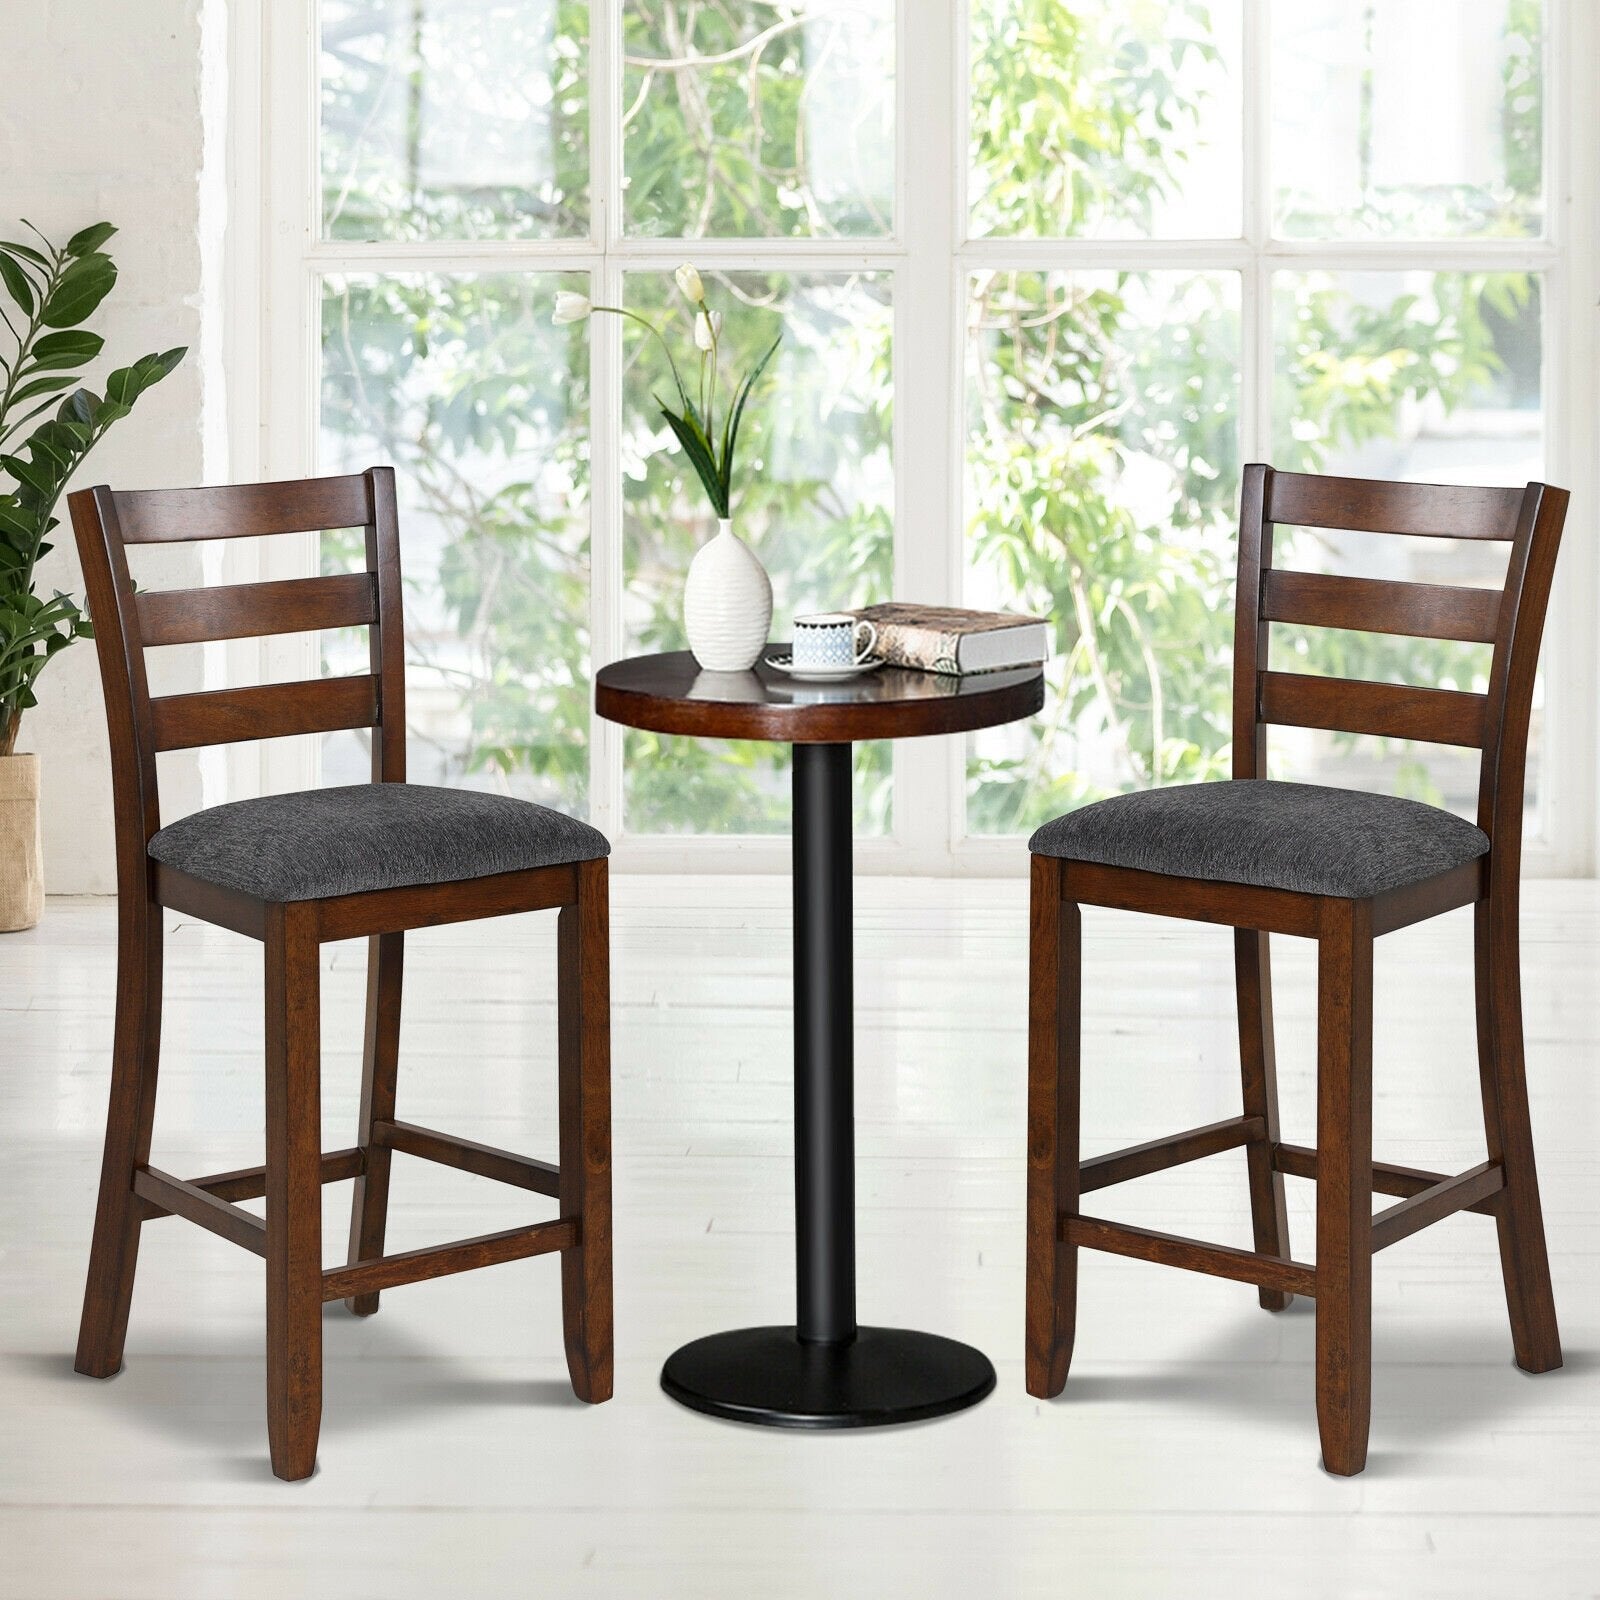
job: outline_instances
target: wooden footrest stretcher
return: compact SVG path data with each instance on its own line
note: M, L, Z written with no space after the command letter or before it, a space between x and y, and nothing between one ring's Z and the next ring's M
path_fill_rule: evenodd
M576 1219L555 1219L441 1245L351 1263L323 1271L322 1299L331 1301L576 1246L582 1235ZM135 1171L133 1186L144 1221L176 1214L264 1258L268 1249L266 1221L236 1202L264 1196L267 1176L264 1165L184 1181L148 1165ZM559 1169L552 1164L415 1125L392 1120L373 1123L373 1144L552 1197L558 1195ZM363 1176L367 1157L359 1147L324 1153L321 1158L321 1181L325 1184Z
M1315 1266L1282 1257L1210 1243L1080 1214L1063 1214L1057 1222L1060 1242L1254 1284L1262 1288L1316 1297ZM1505 1187L1501 1164L1487 1161L1460 1174L1450 1175L1379 1162L1372 1164L1372 1192L1401 1197L1401 1202L1377 1214L1372 1220L1372 1250L1380 1250L1462 1209L1491 1215L1497 1211ZM1084 1161L1079 1168L1079 1192L1085 1193L1245 1145L1264 1137L1264 1123L1260 1117L1243 1116L1193 1129ZM1312 1148L1280 1143L1272 1145L1273 1168L1287 1175L1316 1180L1317 1152Z

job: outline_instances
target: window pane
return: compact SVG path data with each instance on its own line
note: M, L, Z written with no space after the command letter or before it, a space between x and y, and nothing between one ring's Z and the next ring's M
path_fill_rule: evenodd
M322 0L321 13L323 234L339 239L546 238L588 233L588 5L581 0Z
M887 600L892 578L892 281L887 274L784 275L741 273L706 275L709 303L724 310L724 371L744 371L781 330L784 339L746 413L736 457L733 522L771 573L774 590L773 638L787 638L793 614ZM716 528L703 492L659 416L652 397L671 383L659 345L633 323L627 323L623 456L625 476L625 619L628 653L685 648L681 617L683 581L696 547ZM788 749L782 745L696 740L632 732L625 753L626 824L630 832L782 832L789 826ZM629 307L663 327L681 365L691 345L689 321L669 275L639 273L628 278ZM889 746L867 743L856 748L857 826L864 832L881 833L889 826Z
M1277 274L1274 289L1277 353L1274 459L1279 466L1357 476L1477 484L1520 484L1542 476L1541 357L1541 280L1536 274L1370 273ZM1275 727L1268 739L1275 776L1394 791L1470 814L1476 809L1478 756L1471 750ZM1272 659L1286 669L1472 690L1486 688L1491 647L1274 625ZM1506 571L1506 546L1482 541L1447 541L1303 530L1280 536L1276 562L1281 566L1428 582L1500 586ZM1527 794L1532 808L1542 745L1537 709L1530 744Z
M1239 282L1234 273L980 273L971 283L966 446L967 604L1021 609L1054 619L1055 638L1045 711L1032 721L976 734L968 747L968 833L1022 833L1063 810L1121 790L1203 779L1225 771L1229 727L1234 543L1238 483Z
M329 277L323 291L322 469L336 473L388 462L396 467L405 587L410 775L413 780L493 788L584 814L587 793L589 705L588 371L586 325L552 327L551 310L557 288L587 290L583 274L397 275ZM324 741L325 781L353 783L367 778L365 737L344 732ZM366 671L366 630L325 635L324 664L328 672ZM324 567L341 570L358 535L325 535Z
M1543 26L1541 0L1279 0L1272 10L1272 158L1277 231L1292 237L1406 236L1411 237L1537 235L1542 224Z
M971 31L970 230L975 235L1067 237L1233 237L1241 233L1241 0L973 0Z
M893 231L895 85L894 0L734 0L723 6L702 6L695 0L627 0L624 11L624 92L625 226L630 233L658 236L884 236Z

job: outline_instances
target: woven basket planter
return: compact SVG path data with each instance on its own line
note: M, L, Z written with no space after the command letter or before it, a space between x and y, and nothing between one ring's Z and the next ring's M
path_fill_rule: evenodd
M39 761L35 753L0 757L0 933L32 928L40 920L44 909L44 893L39 795L40 774Z

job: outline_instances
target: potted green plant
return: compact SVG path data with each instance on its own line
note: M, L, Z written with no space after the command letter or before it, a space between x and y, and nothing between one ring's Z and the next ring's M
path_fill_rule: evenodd
M677 268L674 279L690 306L699 371L696 397L685 384L662 330L643 316L624 307L592 305L586 296L571 292L557 293L554 318L558 325L575 322L597 311L623 316L645 327L665 352L679 403L677 410L657 396L658 410L677 440L704 489L718 524L718 533L697 551L685 580L684 623L690 651L707 671L742 671L751 668L767 641L772 609L771 581L759 560L733 531L732 503L735 456L743 414L753 388L781 342L781 334L739 382L720 386L722 313L709 309L701 275L691 263ZM717 413L719 386L723 389L723 413L719 429Z
M102 247L117 230L105 221L85 228L59 247L24 221L36 242L0 241L0 319L9 338L0 338L0 932L31 927L43 909L37 756L14 751L23 713L36 704L35 683L46 664L70 644L93 631L79 604L65 593L39 594L35 574L59 520L54 512L69 480L111 426L130 412L140 395L172 371L186 352L181 348L149 355L108 375L102 395L79 385L75 372L101 355L104 340L83 326L116 284L117 269Z

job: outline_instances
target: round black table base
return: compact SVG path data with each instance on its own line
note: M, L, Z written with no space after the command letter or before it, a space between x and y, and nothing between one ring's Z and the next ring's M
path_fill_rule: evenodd
M793 1325L735 1329L698 1339L676 1351L663 1366L661 1386L670 1397L695 1410L730 1420L777 1427L828 1429L890 1425L935 1417L975 1405L994 1389L997 1377L989 1360L978 1350L932 1333L862 1326L852 1341L841 1344L800 1343Z

